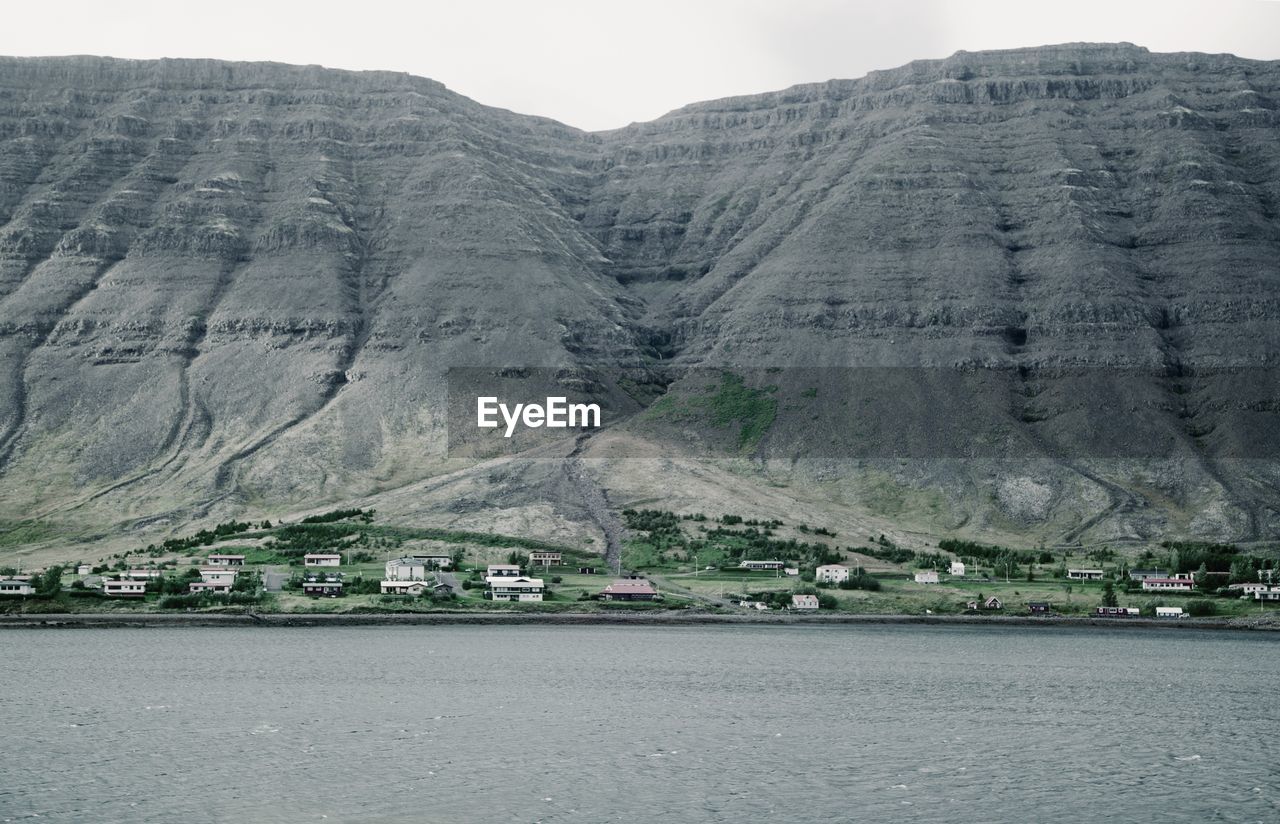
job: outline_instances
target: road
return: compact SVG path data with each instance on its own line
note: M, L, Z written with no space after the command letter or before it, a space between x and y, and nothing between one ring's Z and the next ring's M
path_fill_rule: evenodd
M263 582L264 590L268 592L280 592L289 576L287 573L277 571L274 567L266 569L263 573Z

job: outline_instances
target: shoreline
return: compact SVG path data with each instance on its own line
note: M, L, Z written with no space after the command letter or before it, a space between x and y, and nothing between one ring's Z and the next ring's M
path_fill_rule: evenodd
M1003 616L859 614L837 615L766 615L675 611L646 613L429 612L425 613L92 613L0 614L0 629L88 629L172 627L275 627L533 625L568 626L602 625L607 626L813 626L914 625L996 627L1020 626L1167 629L1192 629L1251 632L1280 632L1280 622L1242 619L1184 618L1179 620L1147 618L1101 618L1090 616Z

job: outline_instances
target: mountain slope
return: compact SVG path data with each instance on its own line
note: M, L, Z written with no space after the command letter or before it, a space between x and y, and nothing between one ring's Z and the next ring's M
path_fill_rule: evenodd
M383 511L450 522L512 517L533 531L602 534L574 484L539 457L487 464L446 446L445 414L449 367L553 367L566 383L637 370L677 402L700 392L708 369L744 375L752 387L776 386L770 426L748 445L721 437L722 421L644 414L581 448L614 501L653 500L698 508L698 466L753 459L738 476L744 501L783 484L839 521L1079 541L1183 535L1257 540L1275 532L1280 429L1276 420L1280 232L1279 65L1224 56L1152 54L1131 45L1070 45L927 60L865 77L689 106L654 121L599 135L479 105L418 77L265 64L72 58L0 59L0 516L48 521L82 536L144 538L200 518L289 511L327 500L401 500ZM676 480L645 463L669 458Z

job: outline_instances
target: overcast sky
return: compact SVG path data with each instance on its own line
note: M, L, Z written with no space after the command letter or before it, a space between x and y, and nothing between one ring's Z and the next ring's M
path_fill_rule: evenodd
M876 0L872 2L834 2L830 0L645 0L623 4L599 0L494 0L444 3L383 0L223 0L199 4L162 0L24 0L6 4L0 36L0 53L14 55L98 54L133 58L196 57L320 64L336 68L397 70L430 77L485 104L551 117L585 129L606 129L653 118L688 102L778 89L798 83L853 77L921 58L944 57L954 52L1076 41L1130 41L1157 51L1227 52L1258 59L1280 59L1280 2L1269 0L1163 0L1154 3L1119 0Z

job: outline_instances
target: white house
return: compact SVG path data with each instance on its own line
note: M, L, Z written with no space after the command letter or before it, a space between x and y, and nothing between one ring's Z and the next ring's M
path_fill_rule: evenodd
M1158 591L1191 592L1195 586L1191 574L1177 574L1171 578L1145 578L1142 582L1143 591Z
M336 567L341 565L341 555L334 553L315 553L304 555L304 566L309 567Z
M383 580L381 583L381 594L420 595L430 587L428 583L421 579L417 580Z
M429 568L434 569L448 570L452 565L452 555L433 553L414 553L405 557L407 557L424 565Z
M146 592L146 582L129 580L104 580L103 585L103 594L109 597L144 597Z
M964 563L960 561L951 561L949 568L949 575L957 577L963 577L966 573L966 567Z
M194 581L189 584L189 593L230 593L232 590L232 582L223 580L212 581L203 580L199 581Z
M86 576L92 573L92 568L90 564L81 564L77 566L76 574L81 577Z
M834 564L818 566L815 570L815 579L818 582L831 583L838 583L849 580L851 571L849 567L841 565Z
M509 577L519 577L521 573L519 565L511 564L489 564L487 568L486 578Z
M940 581L938 572L935 570L925 570L915 572L914 577L915 582L927 584L938 584Z
M794 610L815 610L819 609L819 601L818 596L811 594L797 594L792 596L791 601L791 608Z
M210 584L224 585L228 587L233 584L237 576L237 570L233 568L203 567L199 570L201 577L201 583Z
M1068 578L1074 580L1102 580L1105 572L1101 569L1068 569L1067 574Z
M1155 613L1157 617L1164 618L1182 618L1184 613L1182 607L1172 607L1160 606L1155 608Z
M132 580L140 580L144 581L158 579L164 576L162 570L156 569L135 568L124 571L120 576Z
M428 567L426 562L413 557L403 557L386 562L385 568L385 579L389 581L402 582L422 581L426 578Z
M560 565L562 562L562 553L557 551L530 551L529 555L530 565L541 565L545 567L553 565Z
M29 580L24 580L7 578L5 579L0 579L0 596L27 596L35 594L35 588Z
M739 568L758 571L763 570L782 570L785 566L785 562L776 560L745 560L740 563Z
M543 600L544 585L542 579L530 578L519 576L496 576L488 579L490 599L496 601L539 602Z
M245 564L246 556L242 554L210 554L207 559L208 566L242 566Z
M1254 599L1258 601L1280 601L1280 586L1273 586L1263 590L1254 590L1253 595Z

